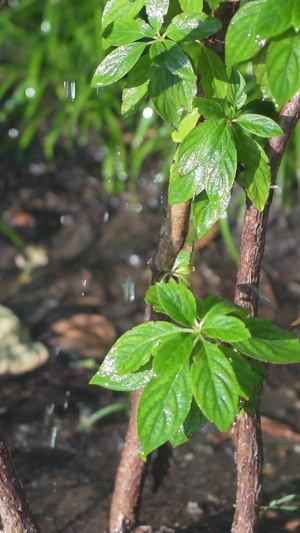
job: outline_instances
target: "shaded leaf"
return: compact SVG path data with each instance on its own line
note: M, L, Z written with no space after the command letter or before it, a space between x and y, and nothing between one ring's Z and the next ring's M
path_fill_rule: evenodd
M233 68L229 81L227 92L227 99L232 105L235 110L240 109L244 104L246 100L247 96L245 89L246 83L243 77L239 71Z
M206 118L213 118L220 119L224 117L224 113L222 108L220 104L216 101L205 98L200 97L196 97L193 104L197 106L200 113L202 115Z
M209 229L215 224L226 210L229 204L231 196L229 192L226 196L225 194L217 198L210 199L205 191L204 191L197 195L192 203L192 215L193 219L196 229L197 236L199 239L206 234Z
M148 73L150 66L151 62L148 54L142 56L133 67L130 71L128 75L127 87L123 90L122 97L122 106L121 110L122 114L127 117L134 113L139 106L144 100L148 93L148 83L149 85Z
M262 211L269 197L271 182L271 174L268 156L260 145L253 139L245 134L241 131L237 131L236 142L238 157L238 161L245 164L246 170L238 175L238 183L245 189L250 200L254 203L258 210Z
M240 353L233 350L226 345L222 345L221 348L222 352L226 355L230 362L235 374L238 383L240 388L239 395L243 398L249 400L255 392L258 387L261 388L262 381L266 376L263 372L259 372L254 369L248 359ZM265 370L263 364L256 361L262 368L264 372Z
M149 84L149 93L155 107L158 112L166 121L171 123L175 128L179 125L181 116L184 110L191 111L193 98L196 93L196 83L183 80L178 76L174 76L169 70L158 67L152 66L149 72L150 81Z
M187 81L194 82L195 76L191 63L188 57L177 44L170 41L155 41L150 48L150 57L154 66L160 68L169 70L173 75Z
M294 2L292 12L292 22L295 29L295 30L299 30L300 26L300 2L296 2L298 1Z
M199 59L198 68L201 75L201 84L207 96L211 98L220 98L222 99L226 97L228 79L225 66L222 60L214 51L209 49L205 46L201 45Z
M192 438L205 424L207 420L203 413L199 408L194 399L193 398L191 405L190 410L185 420L181 425L177 431L170 439L171 443L174 448L186 442Z
M204 301L203 312L203 316L211 318L225 315L230 314L239 318L244 318L250 314L250 310L240 306L234 303L224 299L216 295L212 295L207 297Z

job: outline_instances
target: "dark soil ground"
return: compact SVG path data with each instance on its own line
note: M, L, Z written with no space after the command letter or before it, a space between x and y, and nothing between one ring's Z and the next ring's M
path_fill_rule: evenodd
M98 533L107 529L110 498L126 429L127 415L121 411L104 418L84 432L80 427L90 414L103 407L128 399L123 395L88 385L95 370L86 367L95 356L100 362L110 345L120 333L142 321L144 306L143 300L149 277L147 262L155 249L160 219L162 190L155 178L155 170L142 175L136 191L116 197L110 196L103 190L98 163L86 152L68 160L65 155L51 164L35 159L18 165L3 161L0 182L2 219L20 234L31 248L26 251L36 256L24 270L19 250L8 239L0 235L0 283L1 303L14 311L35 339L45 343L49 350L48 362L24 374L5 374L1 377L0 420L12 450L16 466L43 533ZM220 435L209 423L203 430L187 444L174 450L168 473L158 491L154 493L151 466L148 471L139 521L162 531L229 533L235 498L234 434ZM270 368L270 377L265 384L261 406L263 417L265 453L263 503L267 506L272 500L300 492L300 366L294 366ZM275 201L271 217L262 277L260 314L287 328L299 315L300 293L299 203L283 215ZM217 231L214 239L195 247L195 269L190 286L200 298L213 293L233 299L237 266L230 257L220 235ZM260 532L300 531L300 512L269 510L262 521ZM239 212L233 212L232 231L237 244L242 221Z

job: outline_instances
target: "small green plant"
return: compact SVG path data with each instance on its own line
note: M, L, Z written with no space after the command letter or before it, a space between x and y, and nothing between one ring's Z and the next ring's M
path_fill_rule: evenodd
M166 314L173 322L153 321L140 325L124 334L110 351L92 382L115 390L136 390L137 426L143 457L168 440L175 446L187 440L209 420L224 432L236 418L239 427L237 443L238 486L237 505L232 532L255 531L259 505L261 458L257 407L262 381L267 377L263 362L282 364L300 361L300 342L290 332L277 328L268 321L257 318L257 293L268 211L277 172L285 147L299 116L298 91L300 84L300 17L299 2L271 0L244 1L239 4L217 0L133 0L109 0L104 8L102 20L103 48L114 47L97 67L91 86L98 88L112 84L127 76L127 84L123 90L121 111L124 118L135 113L145 99L150 98L156 111L172 128L172 139L178 145L170 172L168 201L170 208L190 206L197 237L202 237L227 211L235 182L245 191L247 199L238 275L236 305L210 295L206 300L196 299L186 287L174 282L174 266L152 268L154 284L146 294L146 302L157 312ZM129 524L133 526L132 513L136 500L124 507L116 495L111 516L111 532L124 532ZM284 108L289 117L281 116L282 127L273 119L290 97L294 105ZM123 457L114 493L121 496L120 479L124 482L124 462ZM183 228L190 210L184 208L181 215ZM135 447L136 436L131 433L127 441ZM129 464L137 448L127 454ZM132 421L129 432L136 426Z
M166 314L174 323L162 321L150 322L136 327L124 334L111 349L91 383L118 390L133 390L146 386L139 401L137 424L143 452L145 456L169 439L174 447L186 441L204 425L207 419L214 423L220 430L226 432L242 408L252 416L255 412L262 381L268 375L262 362L281 364L300 362L300 342L290 332L278 328L265 319L247 317L251 311L215 296L210 296L204 300L195 298L187 288L173 284L156 283L147 291L146 302L152 305L156 312Z

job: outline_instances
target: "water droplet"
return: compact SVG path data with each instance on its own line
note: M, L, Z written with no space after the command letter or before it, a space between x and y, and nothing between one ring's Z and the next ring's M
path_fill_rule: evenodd
M140 263L141 262L139 256L137 254L133 254L129 256L129 263L133 266L138 266Z
M135 299L135 283L129 275L123 285L124 299L127 302L133 302Z
M61 224L66 226L71 224L73 221L73 217L70 215L62 215L60 218L60 220Z
M153 109L150 107L145 107L143 111L143 113L142 113L144 118L151 118L153 115Z
M10 138L14 138L13 139L18 137L19 135L19 131L15 128L11 128L8 130L8 134Z
M164 180L164 176L162 174L158 173L156 174L155 174L154 178L154 182L157 183L162 183Z
M51 25L49 21L43 21L41 24L41 30L45 33L49 32L51 29Z
M50 442L49 444L51 449L54 449L56 444L57 432L57 428L55 425L52 429L50 438Z
M33 98L35 96L35 92L36 93L34 88L30 87L27 87L25 91L25 95L29 98Z
M107 210L104 215L102 220L103 222L107 222L109 219L109 213Z
M65 400L63 405L63 409L66 410L68 409L69 405L70 392L68 389L65 394Z
M260 35L256 35L256 39L259 40L260 40Z
M76 100L75 99L76 89L76 85L75 81L64 81L64 85L65 93L66 97L72 101Z

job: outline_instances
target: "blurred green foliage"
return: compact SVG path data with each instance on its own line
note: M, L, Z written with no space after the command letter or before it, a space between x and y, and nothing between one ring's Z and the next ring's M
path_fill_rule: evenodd
M90 82L95 69L104 56L101 45L101 19L105 0L90 0L86 2L74 2L70 0L9 0L2 3L0 21L0 123L12 132L10 137L17 137L15 144L19 151L27 150L38 134L47 158L53 158L56 144L60 141L68 150L75 144L86 145L90 131L97 133L102 151L103 166L102 171L108 190L115 193L121 192L127 179L136 180L142 163L148 154L155 155L158 151L167 168L161 174L165 175L173 154L173 144L170 140L169 126L161 125L155 112L150 118L144 117L142 113L125 122L120 121L121 92L124 87L124 81L106 90L90 89Z

